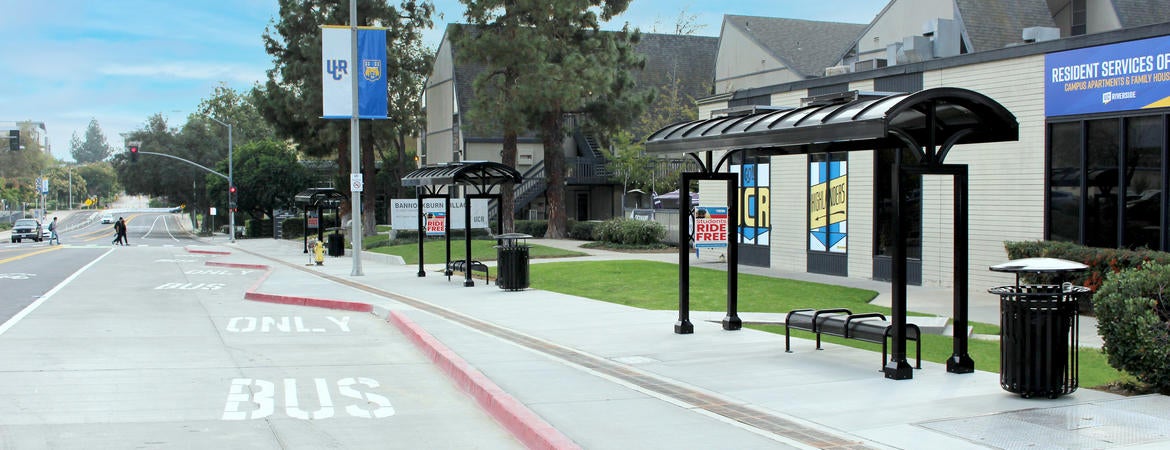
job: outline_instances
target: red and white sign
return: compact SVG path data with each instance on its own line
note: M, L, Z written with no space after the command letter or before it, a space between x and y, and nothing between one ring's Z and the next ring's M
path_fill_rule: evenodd
M701 206L696 208L693 220L693 238L695 248L705 248L726 247L728 238L729 226L727 207L715 207Z

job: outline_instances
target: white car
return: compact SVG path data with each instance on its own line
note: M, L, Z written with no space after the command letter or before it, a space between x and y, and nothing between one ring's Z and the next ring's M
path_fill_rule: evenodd
M110 224L114 222L114 220L111 213L105 213L101 216L101 220L100 218L102 224Z

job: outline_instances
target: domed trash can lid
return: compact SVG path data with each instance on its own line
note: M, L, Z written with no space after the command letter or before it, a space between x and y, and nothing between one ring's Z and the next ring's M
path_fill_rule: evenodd
M1073 272L1087 270L1088 266L1084 264L1066 260L1054 258L1025 258L994 265L989 267L990 271L1017 273L1054 273Z

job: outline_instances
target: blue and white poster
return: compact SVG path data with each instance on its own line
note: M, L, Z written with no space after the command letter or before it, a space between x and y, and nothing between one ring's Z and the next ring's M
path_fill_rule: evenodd
M1124 111L1170 106L1170 36L1157 37L1108 45L1065 51L1046 55L1045 109L1047 116L1054 116Z
M322 80L323 118L332 119L349 119L352 115L352 76L356 74L359 78L358 94L359 118L366 119L387 119L386 40L386 28L359 27L358 32L358 65L350 62L352 49L350 28L342 26L323 26L322 31Z

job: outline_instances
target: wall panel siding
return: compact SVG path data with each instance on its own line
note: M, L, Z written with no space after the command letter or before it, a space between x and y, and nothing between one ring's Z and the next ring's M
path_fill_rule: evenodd
M872 267L874 230L874 160L875 156L873 151L856 151L850 153L848 159L848 221L847 225L848 235L848 270L851 277L864 278L871 278L873 271Z
M807 184L808 158L804 155L773 156L771 163L772 217L771 268L781 271L805 272L806 268L808 239L807 208L808 189Z
M987 287L1012 282L1012 276L987 271L987 267L1008 260L1003 245L1004 241L1037 240L1043 238L1044 198L1044 55L1033 56L946 69L923 74L925 88L948 86L970 89L984 94L1005 106L1018 120L1020 131L1020 141L987 144L961 145L952 150L947 159L948 164L969 164L970 175L969 200L970 287L972 291L985 291ZM940 284L951 277L937 266L924 269L924 283ZM949 245L937 232L933 241L924 242L926 248L942 248ZM950 214L946 210L931 215Z

